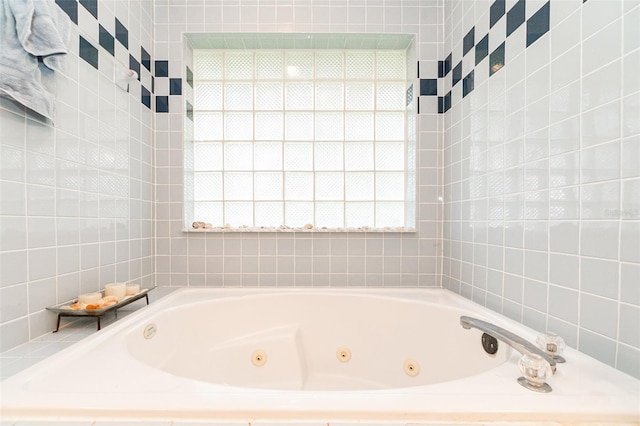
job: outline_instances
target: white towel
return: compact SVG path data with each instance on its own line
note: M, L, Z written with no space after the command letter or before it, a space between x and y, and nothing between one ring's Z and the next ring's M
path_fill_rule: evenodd
M0 0L0 95L12 98L27 107L53 121L55 117L55 85L53 79L53 71L64 71L64 59L70 34L70 18L51 0Z

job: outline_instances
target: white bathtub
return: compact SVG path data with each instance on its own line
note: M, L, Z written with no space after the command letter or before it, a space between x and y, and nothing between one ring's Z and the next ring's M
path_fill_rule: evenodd
M338 290L186 289L177 291L50 358L0 383L1 421L18 425L41 419L67 424L77 419L89 423L103 419L131 424L133 418L145 424L184 424L206 420L204 424L283 424L291 421L303 425L381 424L385 425L508 422L513 423L640 422L640 381L577 352L566 350L567 364L559 364L556 374L548 381L554 391L546 395L528 390L517 383L519 353L502 344L495 356L485 353L480 342L481 330L464 330L458 321L461 315L475 316L510 330L532 342L537 333L443 289L362 290Z

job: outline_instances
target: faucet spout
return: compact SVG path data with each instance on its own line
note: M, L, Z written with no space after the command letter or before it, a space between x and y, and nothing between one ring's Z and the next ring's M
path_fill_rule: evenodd
M556 361L549 355L531 343L519 336L509 331L498 326L482 320L466 316L460 316L460 322L461 326L466 329L476 328L493 337L507 344L519 352L524 355L529 355L533 354L538 355L548 362L552 370L555 374L556 366Z

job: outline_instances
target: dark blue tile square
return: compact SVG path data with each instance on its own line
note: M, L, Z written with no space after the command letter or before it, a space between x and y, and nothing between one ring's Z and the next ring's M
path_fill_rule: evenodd
M474 71L472 70L463 80L463 97L465 97L474 90Z
M155 78L153 75L151 78L151 93L155 93Z
M475 27L474 27L464 36L463 41L463 56L467 54L474 46L475 42Z
M444 113L444 97L438 97L438 113Z
M444 96L443 105L443 111L446 112L451 108L451 91L450 91Z
M462 61L456 65L452 71L452 87L456 85L462 78Z
M192 121L193 121L193 105L187 101L186 102L186 117Z
M129 69L134 70L138 75L138 80L140 80L140 73L141 69L140 64L130 53L129 58Z
M146 107L150 109L151 107L151 94L147 88L143 86L141 86L141 103L145 105Z
M101 47L102 47L113 56L115 55L115 45L114 47L115 40L113 36L101 25L99 25L99 43Z
M118 41L126 48L128 49L128 30L116 17L115 20L115 32L116 32L115 36Z
M77 0L55 0L55 2L70 18L73 23L78 24L78 5Z
M525 22L525 0L519 0L507 13L507 17L506 36L509 36L511 34Z
M490 76L501 69L505 64L505 44L504 42L490 54L489 64L490 68Z
M151 59L150 54L143 48L145 47L141 47L141 64L149 71L151 71Z
M187 66L186 69L186 80L190 87L193 88L193 73L191 69Z
M526 29L527 33L527 47L531 45L543 35L549 31L550 23L550 3L549 1L544 5L538 11L527 20L527 25Z
M180 78L170 78L169 84L170 90L170 95L181 95L182 93L182 79Z
M490 28L492 28L505 13L506 8L505 4L505 0L497 0L490 6Z
M98 19L98 1L96 0L79 0L79 3L88 11L89 11L94 18Z
M433 96L437 95L437 79L420 79L420 96Z
M420 78L420 61L417 61L417 69L416 67L417 72L416 74L417 78Z
M445 76L444 69L444 61L438 61L438 77L441 78Z
M168 113L169 111L169 97L167 96L157 96L155 97L156 103L156 112L159 113Z
M155 76L158 77L167 77L169 76L168 61L165 60L161 61L156 60L155 63Z
M88 41L81 36L79 36L79 56L84 60L95 68L99 69L98 53L98 49L96 48Z
M444 62L444 76L445 76L451 71L452 65L452 53L450 53Z
M478 65L484 58L488 56L488 51L489 47L488 42L489 38L489 34L487 34L475 45L475 64Z

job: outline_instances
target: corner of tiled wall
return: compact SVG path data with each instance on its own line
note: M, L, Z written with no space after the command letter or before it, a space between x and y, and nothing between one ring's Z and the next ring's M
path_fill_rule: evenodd
M639 304L640 178L639 134L640 42L637 26L640 9L639 3L616 0L561 1L495 0L488 2L448 1L445 12L445 51L441 82L445 115L444 176L445 205L443 285L537 330L555 330L573 347L635 376L640 376Z
M54 3L69 16L71 30L65 72L55 74L56 96L56 124L8 99L0 100L0 352L54 330L56 318L46 307L69 300L84 292L100 290L107 283L115 281L137 282L148 288L154 285L153 247L154 175L153 116L150 109L150 95L145 88L151 88L150 53L152 49L153 13L151 0L137 1L58 0ZM140 75L140 80L131 82L127 92L116 85L114 74L132 68Z

